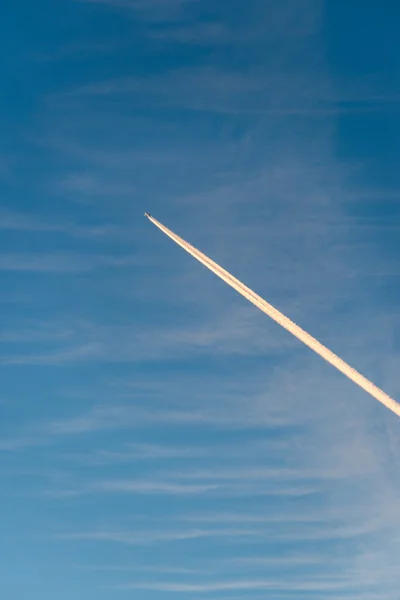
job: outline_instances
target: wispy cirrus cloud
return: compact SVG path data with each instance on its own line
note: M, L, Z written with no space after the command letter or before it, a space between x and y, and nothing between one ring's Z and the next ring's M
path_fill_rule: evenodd
M212 529L198 528L193 529L158 531L128 532L106 531L102 531L82 532L60 535L61 539L73 541L75 540L100 541L137 546L160 543L165 543L197 539L233 537L237 538L261 535L254 529L242 529L238 528Z
M50 442L47 436L40 437L39 435L25 435L25 436L6 438L0 438L0 450L8 452L14 452L37 446L46 445Z
M79 362L83 360L88 360L93 359L101 353L101 346L97 344L84 344L86 345L72 346L59 350L51 351L42 354L16 355L4 355L0 357L0 363L4 366L33 365L63 365Z
M127 493L150 494L183 495L200 494L218 489L218 485L214 483L199 484L181 483L163 480L149 481L110 480L94 482L86 489L90 493Z
M275 544L281 544L289 541L304 544L304 559L309 558L309 553L315 542L325 543L334 540L344 541L349 540L357 543L364 538L372 537L378 532L382 531L382 522L378 520L367 522L360 520L351 524L345 524L338 519L325 519L326 528L322 531L320 525L324 520L314 521L299 514L286 522L281 518L260 519L252 521L244 516L243 520L239 514L236 520L229 523L205 523L201 520L193 522L193 527L180 528L180 523L171 519L174 525L173 529L150 530L125 532L107 531L89 531L62 535L67 539L84 539L89 540L100 539L106 542L117 542L131 544L151 543L181 539L212 537L222 540L226 537L239 538L251 538L255 536L265 539L274 539ZM259 558L249 557L233 560L238 564L250 564L256 567L268 566L269 557ZM275 556L271 563L279 565L279 559ZM280 559L285 566L285 555Z
M127 443L117 449L99 449L95 452L84 454L74 453L63 455L67 461L77 462L82 465L97 466L103 466L113 464L133 463L139 461L187 461L210 459L228 460L232 458L251 458L255 459L264 454L273 453L277 456L286 451L291 443L280 439L244 442L239 447L234 444L209 444L203 445L193 444L175 445L171 444L165 445L154 443Z
M124 231L115 225L104 223L97 225L82 225L75 223L66 221L64 223L58 219L53 221L46 219L40 219L37 215L14 211L3 208L0 211L0 230L17 232L45 233L52 234L59 233L74 237L88 239L98 239L111 237L121 235Z
M59 273L64 274L86 272L103 268L130 268L141 263L137 256L103 256L96 254L62 254L60 253L54 254L46 253L38 254L28 253L30 254L9 253L0 255L0 270L7 271L32 272L43 273Z
M243 579L221 580L210 583L172 583L168 582L158 583L135 583L119 586L122 588L131 590L135 589L150 590L162 592L189 593L210 593L230 591L239 592L243 590L251 591L258 590L281 592L312 593L330 593L345 592L350 588L355 588L353 598L359 598L366 599L379 598L378 595L363 594L367 590L368 593L369 581L365 582L361 587L360 584L352 585L348 577L344 576L340 581L335 577L314 577L298 579L294 578L290 581L284 581L277 579ZM395 596L389 596L389 598L395 598Z
M156 461L176 459L200 459L209 456L215 451L215 447L211 448L204 447L182 446L168 446L156 444L142 443L137 444L131 443L118 450L99 450L93 453L83 454L70 454L65 456L66 460L73 461L92 466L102 466L112 464L120 464L141 461ZM226 447L224 451L230 451ZM220 448L219 451L224 450L224 448Z
M167 2L164 0L77 0L75 1L109 6L109 7L130 9L138 12L144 16L147 16L153 18L160 18L163 16L168 16L173 17L176 13L178 11L188 5L198 3L200 0L171 0Z
M121 480L95 481L89 484L65 489L51 489L44 492L45 496L57 498L72 497L80 497L97 494L141 496L139 495L191 496L202 495L217 498L258 497L281 498L299 498L316 495L326 491L326 487L320 484L305 482L295 484L284 482L273 485L267 480L254 482L226 483L217 483L213 481L201 484L182 483L172 479L161 478L161 479L143 481ZM336 535L340 535L339 531Z
M100 571L120 573L139 572L147 572L171 575L171 574L180 575L206 574L207 570L203 569L189 568L175 566L141 565L120 566L103 564L104 565L75 565L77 569L89 571Z
M345 160L338 146L337 114L386 110L395 95L370 93L370 86L336 81L326 63L324 7L320 1L180 1L74 2L79 18L70 30L93 31L86 15L103 21L105 41L86 35L78 72L70 68L67 45L58 73L77 73L64 82L57 78L38 100L28 144L46 170L26 169L27 188L49 203L45 219L32 218L29 206L2 214L3 231L36 239L33 248L2 249L7 278L14 286L3 298L21 297L24 280L34 281L24 293L35 293L35 282L43 282L42 310L25 303L18 321L17 303L9 302L2 332L11 400L4 408L10 419L0 442L13 477L31 461L42 474L29 488L25 475L19 479L33 519L55 544L72 546L74 556L105 560L119 568L97 572L93 581L115 595L117 585L143 586L150 595L181 592L191 596L261 598L268 593L278 598L340 595L343 600L397 600L399 587L398 424L350 385L234 296L138 220L146 209L222 264L395 396L399 388L396 302L383 292L397 268L392 256L378 257L376 238L395 234L396 218L371 220L354 209L359 190L372 189L373 181L362 181L361 162ZM49 292L56 269L63 301ZM129 577L132 555L138 568L154 567ZM121 48L137 58L134 65L118 54ZM10 181L10 187L26 194L24 182ZM101 75L88 59L102 62ZM37 328L26 322L26 313L38 322ZM112 47L111 32L118 31L118 43ZM392 205L397 192L385 191ZM172 563L187 571L168 570Z
M269 68L240 72L215 67L183 68L148 77L122 77L115 79L97 81L67 90L48 99L50 107L55 100L62 103L78 101L82 102L95 101L100 102L115 97L130 99L137 109L147 106L153 110L162 109L181 109L202 113L214 113L221 115L256 116L279 120L285 117L313 117L317 119L345 114L393 110L397 111L399 97L389 95L375 96L366 89L345 89L340 93L334 89L328 79L324 82L320 76L312 80L309 75L293 70L290 79L282 75L280 64L272 63ZM174 36L183 38L183 33L178 30ZM115 187L117 191L121 184L116 183ZM165 32L159 37L169 35Z

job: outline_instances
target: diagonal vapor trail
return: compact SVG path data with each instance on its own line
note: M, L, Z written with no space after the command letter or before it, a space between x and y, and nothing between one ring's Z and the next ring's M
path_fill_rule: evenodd
M317 340L245 285L216 263L190 244L163 225L149 214L145 213L146 217L163 232L185 250L258 308L274 320L328 362L381 403L398 416L400 416L400 404L397 402Z

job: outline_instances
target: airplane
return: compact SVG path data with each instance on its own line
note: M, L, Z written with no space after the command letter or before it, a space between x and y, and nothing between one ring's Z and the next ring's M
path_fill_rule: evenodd
M146 212L145 211L144 216L149 217L150 217L152 216L148 213Z

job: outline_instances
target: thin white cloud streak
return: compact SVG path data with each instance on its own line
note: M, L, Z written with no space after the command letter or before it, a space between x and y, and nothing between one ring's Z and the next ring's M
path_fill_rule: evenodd
M263 338L260 334L254 336L251 332L257 332L257 318L248 310L238 310L234 307L219 319L215 315L208 325L201 319L185 327L173 328L168 326L163 329L156 329L153 324L135 323L122 327L111 327L106 324L98 324L89 322L71 323L74 328L76 346L96 344L98 349L97 354L88 354L87 359L105 363L126 362L150 362L159 360L168 355L171 360L178 360L183 357L214 354L241 355L259 355L266 352L285 353L293 347L291 341L280 345L277 334ZM74 275L91 271L99 267L129 269L136 261L128 259L118 259L90 264L83 256L81 263L78 258L72 263L61 264L57 261L46 259L44 263L36 264L22 262L18 266L22 271L47 273L54 270L57 275L68 274ZM20 364L27 364L31 362L46 363L46 355L32 354L21 354L10 358ZM50 354L48 365L55 362ZM16 268L14 261L10 268ZM231 329L231 323L235 323L235 327ZM64 361L68 363L68 353ZM65 351L61 347L60 355ZM140 263L136 266L145 266ZM51 326L50 322L46 328Z
M126 362L150 362L162 359L167 355L173 360L199 355L217 354L242 355L259 355L271 352L283 354L294 346L291 340L282 345L276 332L266 336L260 334L258 314L247 307L233 307L222 316L214 313L209 316L210 322L206 323L204 317L197 315L196 320L185 318L186 324L173 328L169 323L164 327L155 327L153 322L136 322L134 315L126 326L112 326L106 323L96 322L86 319L74 319L63 323L43 322L42 327L46 336L48 331L63 328L74 333L68 348L56 348L57 364L61 364L61 357L65 356L65 363L70 362L69 351L71 347L97 346L97 351L86 355L85 360L105 363ZM53 268L61 276L57 269L68 268L67 274L75 275L95 269L97 265L107 267L105 277L116 277L115 273L125 273L128 280L131 266L145 267L145 262L126 257L116 258L94 257L93 265L87 256L78 257L71 263L61 264L51 256L45 258L44 263L36 264L21 262L17 268L42 272L47 275ZM20 348L18 354L3 357L3 361L18 364L55 364L54 353L40 353L36 347L22 353ZM9 268L17 267L14 263Z
M93 343L92 344L88 344L54 351L42 354L22 355L5 355L0 357L0 364L4 366L33 365L62 365L70 363L75 363L86 359L95 357L100 355L101 349L101 345Z
M198 459L206 460L208 459L224 461L235 459L257 459L261 456L268 456L272 455L276 457L282 456L284 452L289 451L290 447L296 447L296 440L287 442L279 439L256 442L244 442L239 446L235 444L204 445L164 445L148 443L129 443L116 450L109 450L99 449L95 451L86 453L72 453L61 456L66 460L90 466L105 466L115 464L133 463L139 461L151 462L170 461L192 461Z
M303 513L288 515L288 520L284 520L285 510L281 514L267 519L252 520L240 519L229 521L211 522L194 519L191 527L182 527L182 519L169 518L169 528L156 529L122 530L105 529L62 534L61 538L70 539L99 540L106 542L115 542L132 545L137 544L211 537L221 541L227 537L232 538L232 545L237 543L238 549L245 540L252 544L257 537L267 543L279 544L292 544L301 545L297 553L306 558L315 555L315 543L323 543L322 553L328 552L326 544L334 541L344 543L359 544L368 540L375 540L377 536L386 535L390 525L380 518L366 520L361 518L346 521L341 518L331 518L328 513L322 518L313 520ZM254 555L245 559L238 557L238 562L248 560L256 566L257 560L253 561ZM143 523L145 518L137 518L138 522ZM154 525L154 519L150 520Z
M346 469L340 468L339 466L321 469L314 468L282 467L247 466L243 467L238 466L232 467L223 465L208 469L192 469L185 471L173 471L169 473L176 479L190 481L201 481L205 480L210 481L216 480L220 481L254 481L273 480L286 481L311 480L319 479L319 481L328 480L343 480L350 479L356 475L370 475L377 472L380 468L375 464L365 464L360 466L360 462L354 463L350 462Z
M0 270L7 271L28 272L65 274L72 273L84 273L98 269L113 268L131 268L135 266L142 266L145 264L136 256L111 256L95 254L33 254L9 254L0 254Z
M256 73L252 76L203 70L198 73L183 70L176 73L171 73L157 80L134 78L113 80L95 83L71 90L50 98L48 102L61 101L76 98L86 98L105 97L118 95L128 98L137 106L151 105L153 109L168 108L183 108L197 112L238 115L249 115L280 118L286 116L306 116L319 118L351 111L352 107L340 107L331 102L318 102L307 87L306 79L298 81L297 92L293 98L293 87L287 90L288 96L294 99L285 101L285 94L280 94L281 105L270 93L271 87L281 87L286 81L280 79L278 75L263 78L262 73ZM370 111L370 106L363 109ZM358 107L354 112L360 112Z
M237 406L235 412L227 415L223 408L218 414L207 410L178 410L173 406L170 411L163 409L150 410L142 407L134 407L127 405L113 406L99 405L78 416L30 425L33 432L28 435L20 435L2 441L3 449L22 449L56 442L60 438L115 430L151 428L167 425L180 428L195 427L235 430L271 428L280 424L289 425L289 421L282 418L266 419L262 424L257 416L244 418ZM65 458L76 460L82 464L101 465L151 459L150 453L155 457L159 452L158 459L163 458L190 458L212 456L213 449L223 457L243 457L246 449L233 448L221 446L209 448L204 450L191 448L182 450L166 448L162 450L139 449L120 452L102 451L89 455L80 455L68 454ZM76 349L72 356L68 356L69 361L85 359L85 352L96 352L98 348L94 347ZM55 353L53 360L55 365L66 356ZM257 448L262 451L264 444L252 450L248 448L247 452L257 455ZM36 364L47 364L39 360ZM279 444L272 451L277 452ZM50 355L44 358L50 361Z
M163 20L168 17L172 18L181 9L188 5L197 3L199 0L170 0L167 2L164 0L74 0L83 3L103 5L113 8L120 8L127 9L141 13L144 18L146 16L152 20Z
M131 407L128 405L110 407L106 405L95 407L85 414L73 418L50 422L46 427L48 432L52 435L72 435L90 432L142 426L144 422L155 424L158 423L179 423L186 426L191 423L198 424L202 422L210 423L210 419L203 416L201 412L179 411L152 411L144 409Z
M111 237L117 237L121 235L121 229L115 225L107 224L102 224L94 226L84 225L80 225L76 223L60 223L43 221L32 215L27 213L15 212L4 208L0 210L0 230L7 231L15 231L35 233L61 233L69 236L87 239L99 239Z
M149 496L160 495L181 497L200 496L215 499L223 498L232 500L241 498L288 499L299 499L326 494L329 490L325 487L305 483L289 486L272 487L268 485L222 485L184 486L174 482L146 481L148 482L103 482L86 488L60 489L44 491L41 495L51 498L73 497L77 498L92 495L129 495L136 496L145 495Z
M158 583L134 583L121 586L121 588L128 589L143 589L164 592L187 593L191 592L198 593L203 593L248 590L263 590L307 592L332 592L345 591L352 588L357 588L365 591L365 585L360 586L352 582L348 578L342 577L342 581L334 576L330 577L315 576L307 578L298 578L292 577L290 581L270 578L258 579L244 579L222 580L209 583L172 583L168 582Z
M78 462L83 465L99 466L128 463L140 461L155 461L184 460L203 459L208 457L215 456L222 451L228 452L233 450L233 448L225 447L212 447L172 446L155 444L127 444L122 450L106 450L100 449L95 452L86 454L69 454L64 456L65 459ZM236 449L237 454L240 451Z
M116 480L108 480L110 481L99 482L89 485L88 491L95 493L122 493L145 494L183 495L202 494L218 489L218 485L214 483L204 484L183 484L170 481L138 481Z
M212 426L216 428L233 429L260 429L282 425L290 425L292 421L284 418L269 416L261 422L258 415L248 415L246 420L237 407L232 406L233 414L226 414L223 409L214 412L206 410L178 410L172 406L170 411L160 409L150 410L139 407L135 408L128 405L122 405L113 407L105 406L99 406L78 417L50 422L44 427L50 435L70 435L81 434L90 432L142 427L146 423L155 426L159 424L167 424L185 427L192 425L197 427L202 426Z
M137 382L136 389L126 395L131 398L130 404L99 404L75 416L52 420L42 423L31 424L29 433L21 432L16 436L17 446L21 448L24 440L26 448L42 444L44 438L49 443L55 443L64 437L116 430L156 429L161 426L180 428L212 429L230 431L262 431L282 427L297 428L319 423L327 417L328 406L315 407L314 401L323 391L327 379L321 375L298 370L293 378L296 383L296 396L293 395L293 385L279 369L274 378L270 375L267 382L268 390L261 393L258 389L265 386L265 377L251 375L233 389L231 383L209 378L210 388L205 395L190 376L185 384L177 387L170 381L161 381L155 385L144 387ZM222 445L207 448L206 454L223 459L248 457L257 458L270 455L283 457L288 452L298 455L298 444L307 444L304 431L294 430L291 438L267 438L254 444L246 444L240 449ZM132 450L128 445L127 451L106 455L103 450L100 455L76 457L82 463L94 463L126 462ZM70 360L83 360L85 352L99 352L97 346L82 349L78 348ZM371 465L371 457L363 451L364 464L359 460L350 473L355 474L360 464ZM342 387L334 381L330 383L331 393L343 396ZM164 399L166 393L175 400L166 409ZM64 357L55 353L53 357L45 357L56 362ZM355 438L351 443L351 456L356 455ZM113 388L105 394L111 394L114 398L118 397L117 389ZM141 399L141 405L132 405L138 394ZM312 381L315 395L309 395L308 389ZM339 404L332 413L332 418L336 420ZM219 398L218 406L211 400L216 394ZM5 443L11 447L15 444L10 437ZM197 454L200 449L191 447L189 452ZM348 470L353 463L347 459L345 463ZM193 389L189 403L187 389ZM330 470L330 477L334 476L335 467ZM168 445L163 453L171 453ZM220 466L213 469L217 476ZM198 468L193 474L202 475ZM136 460L137 446L132 459ZM302 398L300 412L298 398ZM143 407L142 398L146 398L146 403ZM245 405L242 397L246 397Z
M344 567L346 562L346 557L329 557L325 554L300 553L296 554L284 554L279 556L273 555L266 556L238 557L234 556L228 559L201 561L205 568L176 567L168 565L129 565L125 566L119 565L75 565L75 568L85 570L120 572L148 572L160 574L162 573L170 575L176 574L187 575L210 575L229 570L234 564L237 569L249 569L253 570L274 568L275 573L277 569L286 571L300 568L305 569L318 566L324 566L329 559L330 565Z
M80 174L74 174L65 176L57 182L56 190L59 192L65 192L70 194L69 198L75 202L80 201L85 197L85 202L91 203L100 198L108 198L109 196L122 197L130 197L137 193L137 188L130 183L126 183L116 180L111 182L104 178L102 174L97 173L95 174L88 173L84 175ZM96 162L96 152L91 157L90 162ZM63 149L68 155L68 144ZM52 141L49 146L55 145L57 148L57 144ZM107 165L107 169L112 165L112 161ZM83 154L78 151L77 154Z
M308 554L308 545L317 542L325 543L331 541L355 541L361 543L363 539L374 534L377 530L376 525L372 524L368 527L364 526L343 528L329 528L326 535L314 531L309 537L307 530L292 533L289 531L282 533L278 530L262 528L245 528L238 526L234 528L197 528L167 531L118 531L102 530L60 534L57 539L76 541L90 541L137 546L205 539L213 538L221 543L227 538L231 538L229 544L236 544L238 548L242 544L253 544L255 539L259 538L259 543L265 544L266 540L271 540L275 543L302 543L306 558ZM257 566L263 566L262 562Z
M67 533L58 535L57 539L73 541L97 541L135 546L143 546L163 543L178 542L211 538L235 538L242 539L262 535L257 529L245 529L237 527L229 529L209 529L201 528L180 530L160 531L147 530L142 532L113 531L107 530Z
M209 46L218 41L227 43L250 42L256 39L275 38L279 36L285 38L290 37L307 36L316 32L320 28L323 4L315 0L303 0L300 7L296 0L282 0L279 4L271 3L262 3L251 1L248 5L246 14L247 18L240 21L240 26L229 18L230 6L222 3L216 6L212 1L202 0L76 0L105 6L111 9L124 9L128 15L131 11L137 20L141 20L147 25L146 34L149 39L153 39L165 33L171 41L180 41L197 43L201 42ZM195 26L199 24L198 15L206 9L213 8L214 18L209 25L220 26L216 33L213 28L200 29L200 37Z
M262 497L296 499L322 493L327 491L327 485L319 481L310 483L306 480L300 480L295 483L285 480L254 479L250 481L220 482L214 480L202 483L182 483L181 481L155 475L152 479L99 479L65 489L51 489L44 492L46 496L57 498L72 496L98 495L107 494L149 495L196 496L231 498L231 499L251 496L256 497Z
M193 522L203 524L224 524L228 523L265 524L275 524L297 522L312 524L313 523L327 522L327 516L326 512L322 512L315 509L306 512L299 508L297 512L291 513L286 510L280 512L276 510L269 509L266 514L229 513L202 514L182 515L179 520L186 522ZM330 520L335 520L333 514L330 514Z
M41 437L37 435L27 435L11 438L6 438L0 439L0 451L11 452L18 452L30 448L37 446L45 446L51 442L46 436Z
M294 554L287 555L287 554L277 556L273 555L264 556L260 555L256 555L244 557L234 557L226 560L226 567L228 568L232 565L239 567L243 567L247 569L267 569L272 567L274 570L278 568L283 569L290 569L298 567L307 568L307 567L324 566L329 559L330 565L343 565L346 561L346 557L338 558L334 558L323 553L316 554L305 552L304 553Z
M112 572L148 572L160 574L175 575L203 575L209 573L210 571L206 569L191 568L167 566L151 565L133 565L129 566L115 565L106 565L74 565L77 569L89 571Z
M19 321L20 328L5 330L0 333L0 343L20 343L55 342L62 340L67 340L73 337L74 329L63 324L48 323L32 320L30 320L25 323Z
M294 116L314 117L319 120L330 116L398 110L398 99L397 95L377 96L365 90L350 90L339 93L333 89L330 80L319 73L319 78L312 78L293 67L289 69L291 78L279 71L280 63L275 61L274 57L269 65L264 65L262 70L253 69L247 72L220 70L216 68L204 67L180 68L152 77L124 77L95 82L73 88L49 98L50 103L57 99L59 103L72 98L93 99L100 97L122 96L130 100L136 106L149 106L153 109L168 108L182 108L196 112L232 115L251 115L261 117L279 118ZM183 38L185 32L177 30L174 36Z

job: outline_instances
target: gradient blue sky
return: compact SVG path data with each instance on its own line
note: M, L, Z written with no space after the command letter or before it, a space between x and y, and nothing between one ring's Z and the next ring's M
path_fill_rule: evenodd
M1 368L0 411L1 596L9 600L134 599L281 600L399 600L400 583L400 435L399 420L265 317L168 240L142 216L146 210L222 264L395 397L400 399L399 236L400 226L399 5L395 2L332 0L23 0L3 6L1 22L0 171Z

